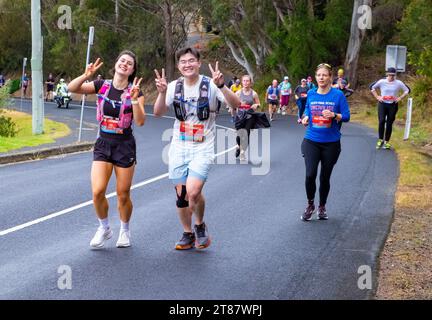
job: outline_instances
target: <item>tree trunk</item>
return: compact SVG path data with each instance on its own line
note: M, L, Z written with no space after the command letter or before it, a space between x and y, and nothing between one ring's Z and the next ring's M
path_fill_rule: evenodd
M119 19L119 5L118 1L120 0L115 0L115 27L114 29L117 34L118 23Z
M313 20L314 18L314 4L313 0L308 0L308 13L309 17Z
M362 24L358 21L364 17L358 13L359 7L363 5L367 5L371 8L372 0L354 0L352 19L351 25L350 36L346 54L345 65L344 63L345 71L345 76L348 78L352 88L356 87L358 78L357 71L358 61L360 53L361 45L366 32L366 28L360 28L360 24Z
M248 61L243 52L241 48L236 48L233 42L232 42L227 38L226 37L225 41L231 51L233 56L238 63L246 70L247 74L251 76L252 80L254 79L255 73L251 65Z
M171 3L167 0L162 2L162 9L164 20L165 44L165 48L166 52L165 57L165 69L167 80L171 81L174 77L175 65L175 55L173 41L173 32Z

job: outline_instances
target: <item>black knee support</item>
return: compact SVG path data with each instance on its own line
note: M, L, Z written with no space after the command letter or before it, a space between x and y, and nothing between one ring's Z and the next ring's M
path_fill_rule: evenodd
M186 196L186 186L184 185L182 185L181 195L179 196L177 192L177 188L175 188L176 190L177 200L176 204L178 208L185 208L189 206L189 202L185 200Z

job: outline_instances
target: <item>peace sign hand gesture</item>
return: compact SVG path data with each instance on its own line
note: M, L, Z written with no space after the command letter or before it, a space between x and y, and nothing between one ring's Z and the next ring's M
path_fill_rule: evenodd
M132 86L131 95L131 99L134 100L136 100L138 97L140 89L140 86L142 79L141 77L138 81L138 79L139 78L135 77Z
M217 60L215 66L214 70L211 64L209 64L209 68L212 74L212 78L214 83L219 87L223 85L224 85L224 77L222 73L220 72L218 64L218 61Z
M103 65L103 62L100 61L100 58L96 58L98 59L94 62L96 63L91 63L87 66L85 74L86 77L89 78L94 75L97 70Z
M155 82L157 89L159 93L163 93L166 92L167 88L167 81L165 77L165 71L163 67L162 70L161 75L159 74L158 70L155 69L154 71L156 76Z

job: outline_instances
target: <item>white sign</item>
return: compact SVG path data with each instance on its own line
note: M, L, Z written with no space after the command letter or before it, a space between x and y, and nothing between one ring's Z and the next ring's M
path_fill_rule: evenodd
M397 72L405 72L406 62L407 51L407 47L405 46L393 45L387 45L386 54L386 70L391 67L395 68Z

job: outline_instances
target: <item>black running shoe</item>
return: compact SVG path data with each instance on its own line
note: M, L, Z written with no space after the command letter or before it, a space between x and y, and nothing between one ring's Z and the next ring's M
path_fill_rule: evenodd
M328 220L328 216L326 212L326 209L324 205L320 206L319 205L318 212L318 219L321 220Z
M301 218L303 221L310 221L315 210L315 205L313 204L309 204L302 215Z

